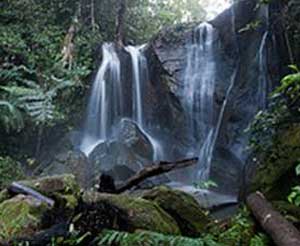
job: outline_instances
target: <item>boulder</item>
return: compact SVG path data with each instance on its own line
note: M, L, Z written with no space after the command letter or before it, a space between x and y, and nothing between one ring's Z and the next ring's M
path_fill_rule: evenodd
M37 179L20 181L19 183L20 183L33 189L41 193L46 196L54 196L59 194L64 196L71 195L78 198L79 196L80 191L80 187L76 181L75 177L72 175L66 174L64 175L48 176L39 178Z
M113 206L125 211L128 216L129 231L134 231L139 229L146 230L154 231L162 233L171 234L180 234L180 230L175 220L158 205L154 202L149 201L142 198L138 198L127 195L115 195L102 193L90 192L86 192L83 196L83 202L89 204L93 204L97 203L106 202Z
M116 127L112 138L108 141L100 143L94 149L89 156L89 160L94 164L96 175L98 175L103 172L109 173L112 176L118 181L123 181L142 168L146 165L152 162L153 154L153 147L149 138L137 125L134 121L127 119L123 119Z
M28 236L34 234L38 230L43 216L45 212L49 209L47 204L43 203L35 198L30 196L19 195L11 199L5 201L0 204L0 239L5 240L12 238L10 237Z
M73 174L76 178L77 182L79 183L81 187L86 188L91 186L93 182L93 176L94 178L93 169L91 163L83 153L79 151L68 151L56 155L54 159L44 170L41 175L44 176L48 175L53 176L51 175Z
M176 190L171 189L165 186L161 186L145 192L142 196L144 199L155 202L164 210L173 217L176 221L181 231L182 235L192 237L196 237L203 233L210 220L206 211L200 207L197 201L190 195L182 191Z

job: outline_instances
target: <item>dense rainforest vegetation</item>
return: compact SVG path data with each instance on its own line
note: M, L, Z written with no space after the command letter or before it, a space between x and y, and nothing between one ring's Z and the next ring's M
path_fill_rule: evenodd
M248 148L251 152L243 170L246 175L239 196L239 207L233 215L220 220L209 218L209 212L198 206L193 198L183 192L174 191L163 186L156 187L137 198L126 195L105 195L105 199L92 193L83 194L83 190L71 175L35 180L43 167L42 161L53 146L61 144L55 142L58 137L82 126L82 122L92 81L99 66L99 52L104 42L121 41L122 45L136 45L146 43L156 38L161 30L181 30L206 20L207 14L206 7L210 4L210 0L73 0L1 0L0 6L0 191L0 245L171 245L198 245L253 246L274 245L274 238L253 216L245 201L246 195L257 190L261 191L273 205L291 224L300 230L300 2L296 0L280 0L280 12L273 13L275 21L283 24L284 45L281 50L287 60L282 79L270 94L268 106L257 113L243 134L249 134ZM25 196L21 202L8 189L12 181L25 180L25 185L54 200L58 205L50 209L43 202L38 204ZM253 21L240 29L240 33L256 31L260 23ZM270 5L276 0L260 0L257 5ZM201 185L207 188L217 185L210 180ZM200 218L201 223L192 221L193 217ZM253 168L257 172L252 175Z

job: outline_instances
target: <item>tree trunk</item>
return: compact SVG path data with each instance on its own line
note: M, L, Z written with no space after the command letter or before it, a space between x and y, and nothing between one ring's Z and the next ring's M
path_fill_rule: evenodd
M125 23L126 5L126 0L118 0L117 3L117 8L116 25L116 42L119 47L122 47L124 44L124 33Z
M132 188L133 187L138 185L145 180L152 177L157 176L161 174L169 172L173 170L178 169L185 168L193 165L197 163L198 159L199 158L192 158L194 159L189 159L173 162L161 162L151 165L148 167L146 167L134 175L125 182L125 184L121 185L122 186L116 188L115 193L121 193Z
M28 195L33 197L40 201L45 203L52 207L54 206L55 202L54 200L50 198L45 196L31 188L21 184L17 182L13 182L8 188L9 193L18 194Z
M262 227L272 238L276 245L281 246L300 246L300 234L298 230L282 216L279 212L275 211L271 204L265 198L262 193L258 192L253 193L247 197L247 204L250 209L255 217L259 222Z

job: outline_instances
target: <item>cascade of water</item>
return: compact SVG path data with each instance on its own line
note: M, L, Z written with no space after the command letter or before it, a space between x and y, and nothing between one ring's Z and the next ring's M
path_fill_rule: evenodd
M201 23L194 32L192 43L188 44L187 53L187 64L184 81L185 104L189 113L190 125L191 130L190 135L193 137L197 136L198 132L202 133L201 136L202 139L201 144L202 145L199 157L199 163L201 163L200 169L195 179L205 175L210 168L211 159L214 146L214 136L215 128L213 123L214 111L214 98L216 74L216 62L214 48L214 42L216 38L216 32L211 24L207 23ZM199 126L196 124L199 120L204 123Z
M145 58L138 47L130 46L128 46L124 49L130 54L132 62L133 72L133 82L134 80L133 87L133 116L137 123L138 123L140 127L143 127L143 115L142 94L142 80L141 75L144 73L142 72L147 70L147 62Z
M108 138L111 133L112 127L116 122L118 118L122 116L122 98L120 76L120 61L112 43L106 43L102 46L103 58L94 82L88 107L88 112L82 142L80 148L86 155L89 155L90 153L98 143Z
M124 48L131 56L133 72L133 103L132 107L133 111L133 118L137 123L144 135L146 135L150 142L153 148L153 160L157 161L163 157L163 151L162 146L159 141L155 138L147 131L144 120L143 103L142 99L144 94L144 83L147 82L148 76L148 67L147 60L141 50L143 46L133 47L135 46L128 46Z
M259 81L258 79L259 85L258 100L260 109L265 109L267 106L268 95L269 89L269 78L267 69L268 65L267 56L267 44L269 36L269 8L268 6L265 7L266 29L266 30L263 35L261 43L259 49L259 55L258 53L259 59Z
M216 127L214 131L212 130L210 131L200 152L200 160L206 160L206 162L202 163L200 162L201 167L198 172L198 179L201 180L208 180L210 175L210 170L213 154L213 153L223 120L225 111L228 103L229 97L234 87L235 82L238 70L238 66L236 65L240 62L237 62L234 70L231 77L229 86L225 95L225 99L224 100L219 114L217 123ZM232 20L231 18L232 24L232 35L233 35L237 51L238 51L238 45L236 33L235 28L236 28L235 21L235 9L233 6L232 11Z
M265 109L267 105L268 89L268 82L267 61L266 54L267 50L267 41L269 33L270 32L266 31L263 36L259 50L259 91L258 96L259 102L259 106L261 109Z
M197 112L199 113L199 118L209 123L207 125L213 121L213 97L215 86L215 80L216 66L213 47L213 42L215 38L215 31L212 25L208 23L202 23L195 29L192 41L188 46L187 51L187 64L184 81L185 104L189 113L190 122L191 136L196 136L198 131L197 126L195 123L198 119ZM207 129L203 131L207 133L211 130Z

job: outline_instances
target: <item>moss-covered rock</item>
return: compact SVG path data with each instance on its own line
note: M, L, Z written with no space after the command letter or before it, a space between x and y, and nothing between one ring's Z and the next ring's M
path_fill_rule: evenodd
M74 176L70 174L66 174L64 175L60 175L43 177L36 179L22 181L18 182L33 189L47 196L52 196L56 194L65 195L72 195L76 197L78 197L80 193L80 188Z
M260 190L270 199L282 197L289 190L289 186L285 185L288 190L284 190L282 185L282 181L286 176L288 181L292 181L291 180L290 174L294 173L294 168L300 159L300 125L294 125L286 129L281 130L275 137L272 144L268 150L258 154L257 159L258 161L254 176L251 181L250 186L250 191Z
M0 190L4 188L12 182L17 180L24 179L25 176L22 169L21 168L20 164L11 158L9 157L0 157Z
M157 204L154 202L149 201L142 198L138 198L132 197L128 195L116 195L100 193L92 192L86 192L83 196L83 201L87 203L94 203L101 202L105 201L120 209L124 211L128 214L129 226L129 230L132 231L139 229L155 231L157 232L171 234L180 234L180 230L175 220L168 214Z
M36 232L40 225L43 214L48 210L48 205L30 196L19 195L11 199L7 200L0 204L0 239L4 240L8 239L12 237L24 236L28 236Z
M210 221L207 212L201 208L196 200L190 195L182 191L177 190L173 190L165 186L160 186L148 191L143 194L143 198L149 200L154 201L176 220L179 227L181 231L184 236L193 236L191 237L199 236L204 230L207 225Z
M66 151L59 154L55 155L54 159L47 167L42 173L43 176L49 176L67 174L72 174L75 176L76 180L81 187L86 188L91 187L93 183L94 173L93 171L94 169L91 162L88 159L82 152L78 151Z

